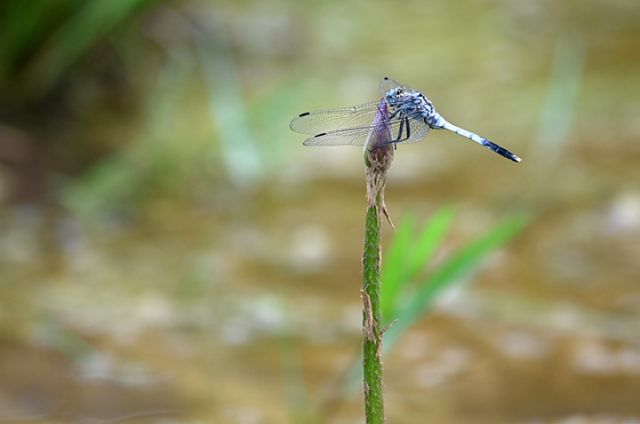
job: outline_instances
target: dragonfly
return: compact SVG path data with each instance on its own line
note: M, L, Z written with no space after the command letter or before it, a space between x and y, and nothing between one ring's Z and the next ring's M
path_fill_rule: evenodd
M384 77L380 85L383 96L381 100L356 106L321 110L301 113L291 121L290 127L293 131L311 136L302 143L307 146L365 145L373 132L381 130L392 132L388 142L396 148L398 144L419 142L425 138L431 129L446 129L475 142L504 157L515 162L522 162L520 157L495 143L472 132L459 127L449 122L435 110L433 103L422 92L399 83L388 77ZM386 106L385 114L381 114L380 106Z

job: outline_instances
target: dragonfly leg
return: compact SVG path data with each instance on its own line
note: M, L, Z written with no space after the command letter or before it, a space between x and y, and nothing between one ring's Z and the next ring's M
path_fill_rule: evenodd
M397 144L407 140L410 138L410 126L408 117L401 118L398 133L395 139L388 142L387 144L394 144L394 148L397 149ZM402 137L404 132L406 132L406 137Z
M397 138L392 142L395 143L393 144L400 143L409 139L410 137L410 129L409 118L405 117L401 119L399 130ZM406 136L404 138L403 136L403 132L406 132Z
M410 137L410 126L408 118L409 117L405 118L406 132L406 138L401 141L403 141L408 140Z
M393 144L400 142L401 140L404 129L405 123L406 123L405 119L400 120L400 124L398 134L395 140L392 141Z
M392 144L394 145L394 149L397 149L397 144L400 140L404 129L405 121L404 119L401 119L398 133L397 137L393 140L389 141L388 144Z

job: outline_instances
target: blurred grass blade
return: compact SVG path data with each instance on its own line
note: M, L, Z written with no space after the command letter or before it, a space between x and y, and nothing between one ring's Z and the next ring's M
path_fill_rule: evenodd
M217 132L225 167L230 178L237 187L244 188L250 187L264 175L263 162L258 149L256 140L253 136L243 98L232 51L228 41L223 34L215 34L200 41L197 46L197 51L204 69L204 77L207 85L209 105L211 120Z
M254 99L247 103L247 114L255 134L259 134L262 141L256 145L266 170L279 173L291 171L291 166L283 166L291 164L290 159L297 149L291 149L291 140L293 136L288 126L272 124L281 120L283 110L293 110L298 105L308 100L306 94L310 90L302 88L305 82L301 77L280 78L276 83L264 88L262 92L256 95Z
M407 249L411 248L411 234L415 225L412 217L405 217L402 221L387 254L386 272L383 276L382 292L383 306L388 311L398 309L392 314L386 315L386 323L399 316L398 321L388 329L384 336L383 350L385 354L406 331L427 313L438 297L444 290L462 281L461 277L475 267L490 253L503 245L522 230L528 221L522 217L512 217L493 229L487 234L459 250L449 259L437 268L420 286L410 302L403 308L397 305L401 299L406 297L406 290L402 290L408 282L412 281L424 265L419 260L428 261L441 242L453 219L453 208L442 208L436 213L423 230L411 261L407 261ZM359 360L350 367L342 382L345 393L354 393L362 376L362 372ZM410 272L402 273L403 268L409 262L412 267ZM395 307L386 306L390 300L396 303Z
M450 226L454 213L452 208L441 208L428 222L419 235L417 243L411 243L415 225L413 218L409 216L405 217L401 223L397 233L386 255L383 271L382 282L382 305L383 321L386 325L397 315L396 306L400 298L398 294L402 293L402 289L408 282L413 281L418 274L428 263Z
M162 68L150 96L146 97L145 114L145 125L139 135L117 153L90 168L83 177L62 186L59 196L63 204L77 216L87 220L117 212L121 213L134 207L155 191L161 189L166 190L180 180L181 175L179 167L184 160L184 144L177 142L180 135L174 131L179 126L175 122L184 104L182 99L193 74L193 67L187 62L170 60Z
M548 165L556 160L561 150L569 140L569 135L577 97L582 83L586 58L586 50L585 43L581 36L577 34L561 35L557 42L554 59L552 73L548 86L546 96L540 115L537 135L535 140L536 156L545 159L538 162Z
M5 5L5 9L0 12L0 58L0 84L5 83L4 79L9 75L15 73L20 61L25 59L31 50L38 47L39 43L46 38L46 34L54 23L59 14L65 13L73 6L70 2L43 0L33 0L28 2L18 1L10 2Z
M419 237L417 244L409 253L410 262L407 269L407 279L412 279L417 276L420 271L426 266L434 253L441 243L446 233L450 227L454 214L453 208L448 207L439 209L425 226Z
M475 266L490 253L502 245L522 230L527 220L521 217L516 217L508 220L495 228L486 235L460 250L441 266L427 279L423 282L410 303L400 311L398 320L385 335L385 351L392 347L397 340L401 336L432 307L438 295L445 289L460 281L461 277Z
M389 317L393 316L398 293L403 284L404 271L407 267L407 253L411 251L411 241L415 228L415 219L410 215L405 215L402 219L386 254L383 266L381 291L383 323L388 322Z
M26 82L32 94L37 94L45 91L81 56L98 40L119 24L132 15L144 4L151 0L122 0L114 1L94 0L81 2L76 9L49 38L44 41L42 48L26 70Z

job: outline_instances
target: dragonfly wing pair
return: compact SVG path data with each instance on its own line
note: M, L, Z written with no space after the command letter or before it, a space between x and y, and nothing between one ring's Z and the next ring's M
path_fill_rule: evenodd
M357 106L332 109L327 109L303 113L293 119L290 125L291 129L296 132L314 136L304 141L304 145L313 146L364 145L369 135L373 131L383 130L388 126L391 133L391 138L389 142L401 141L405 143L417 142L425 138L428 132L429 128L425 123L414 120L407 120L403 123L401 119L395 118L387 119L376 124L374 120L378 112L379 102L373 102Z

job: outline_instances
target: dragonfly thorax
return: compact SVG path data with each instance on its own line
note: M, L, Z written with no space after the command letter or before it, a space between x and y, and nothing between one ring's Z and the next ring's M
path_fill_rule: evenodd
M413 119L424 120L431 128L439 128L443 119L436 111L431 101L418 91L406 90L400 87L398 87L388 91L385 96L385 100L390 107L393 113L401 115L400 117L406 117Z

